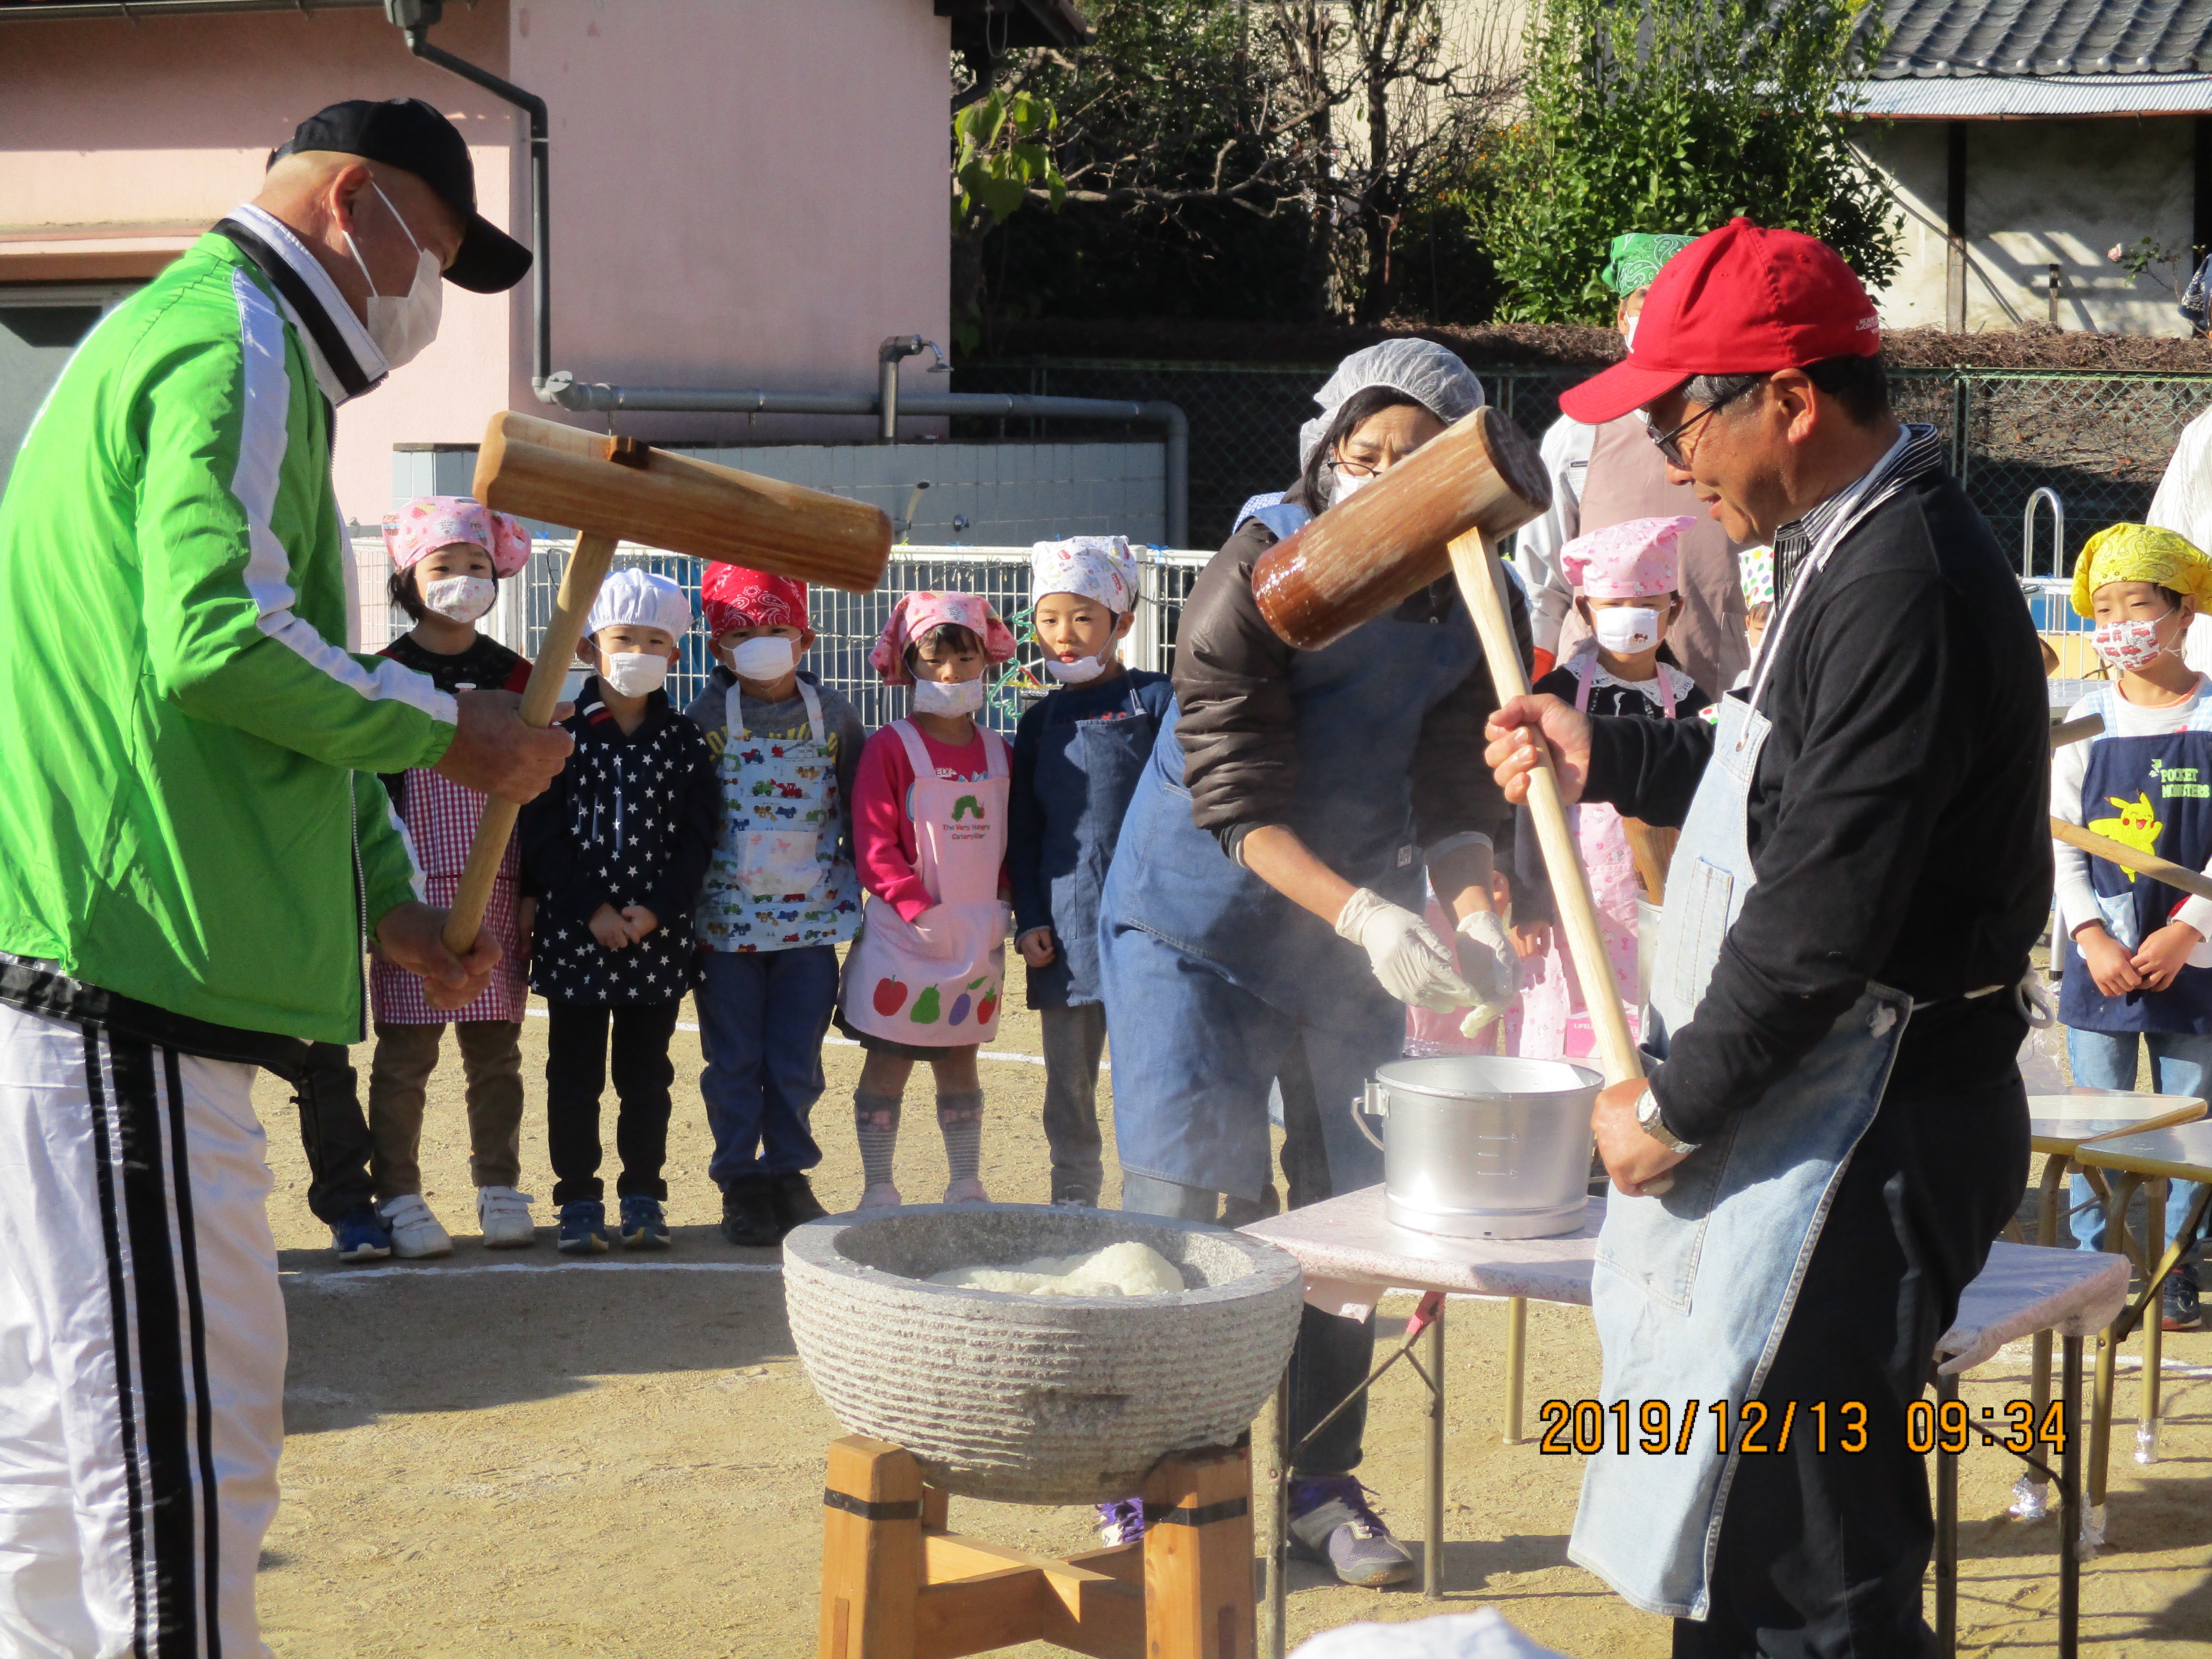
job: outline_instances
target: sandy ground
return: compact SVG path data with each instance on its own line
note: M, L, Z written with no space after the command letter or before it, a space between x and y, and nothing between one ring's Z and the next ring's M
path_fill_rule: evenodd
M445 1263L343 1268L305 1206L307 1174L286 1091L265 1079L258 1095L277 1181L272 1210L292 1328L283 1501L261 1564L266 1638L283 1659L795 1656L814 1651L823 1444L839 1432L793 1358L774 1253L735 1250L719 1241L693 1032L678 1033L678 1097L668 1170L677 1246L667 1256L562 1266L546 1227L532 1251L487 1253L476 1240L456 1055L434 1079L422 1159L429 1199L458 1241ZM1668 1624L1632 1610L1564 1558L1581 1463L1501 1442L1503 1304L1454 1302L1448 1322L1447 1611L1492 1603L1535 1637L1575 1656L1665 1655ZM2212 1334L2168 1336L2163 1457L2148 1468L2132 1462L2130 1425L2117 1431L2108 1551L2084 1572L2084 1644L2115 1655L2198 1655L2212 1637ZM2013 1460L1980 1449L1963 1460L1961 1654L2033 1653L2055 1648L2055 1522L2019 1525L2004 1516ZM987 1062L986 1178L995 1197L1041 1203L1048 1197L1038 1066ZM1377 1389L1364 1472L1402 1538L1419 1537L1423 1390L1402 1366ZM1530 1402L1595 1393L1599 1358L1586 1310L1537 1306L1528 1316ZM1344 1589L1302 1568L1290 1605L1294 1639L1358 1619L1407 1620L1437 1610L1415 1592ZM860 1179L848 1109L860 1051L830 1048L817 1189L834 1209L857 1199ZM1060 1553L1091 1543L1088 1513L957 1502L954 1525L1003 1543ZM934 1199L945 1175L924 1081L915 1081L898 1167L908 1198ZM1971 1406L2026 1395L2025 1343L1967 1381ZM541 1117L525 1128L525 1189L550 1194ZM995 1052L1037 1054L1035 1018L1009 1008ZM541 1099L545 1025L526 1023L526 1077ZM2137 1398L2132 1340L2121 1360L2123 1413Z

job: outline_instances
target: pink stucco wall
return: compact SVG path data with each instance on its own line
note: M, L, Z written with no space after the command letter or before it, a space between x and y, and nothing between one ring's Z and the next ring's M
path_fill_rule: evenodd
M554 365L586 380L718 386L867 390L876 342L887 332L918 331L942 339L946 323L948 27L923 0L486 0L449 8L434 40L546 97L552 113ZM254 191L266 151L313 109L344 97L425 96L453 118L471 140L486 215L527 236L525 125L503 102L411 58L379 10L0 25L0 238L37 232L39 250L114 247L116 230L137 227L179 244ZM419 360L340 414L337 484L347 515L372 522L387 508L394 441L472 441L501 406L558 414L531 398L527 284L509 296L474 296L448 287L441 338ZM744 420L667 417L624 426L648 435L742 436ZM866 428L848 422L805 435L860 437ZM0 240L0 283L9 280L9 243Z

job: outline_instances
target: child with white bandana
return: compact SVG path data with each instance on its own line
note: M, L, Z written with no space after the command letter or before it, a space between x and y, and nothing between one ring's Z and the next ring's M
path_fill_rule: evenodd
M1046 672L1060 687L1024 712L1015 738L1008 850L1018 951L1027 965L1027 1006L1040 1012L1046 1073L1043 1121L1052 1160L1052 1202L1096 1207L1103 1176L1095 1089L1107 1030L1097 972L1097 926L1100 898L1121 821L1174 693L1168 675L1123 666L1116 647L1130 629L1139 592L1139 570L1125 539L1115 536L1036 543L1032 552L1032 617Z
M628 1249L666 1249L665 1159L673 1072L668 1051L681 1005L695 975L693 919L717 833L714 763L701 729L672 706L663 684L692 619L690 602L673 580L632 568L607 577L588 616L580 653L592 667L565 726L576 748L554 784L522 810L518 827L526 886L541 902L530 982L549 1001L546 1124L562 1253L604 1252L609 1242L600 1170L599 1097L611 1071L618 1101L620 1237Z

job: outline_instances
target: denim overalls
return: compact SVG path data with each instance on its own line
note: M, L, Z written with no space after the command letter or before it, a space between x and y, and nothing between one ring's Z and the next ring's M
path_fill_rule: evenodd
M1737 1457L1741 1407L1762 1387L1845 1164L1878 1109L1912 1004L1905 994L1873 983L1803 1060L1726 1131L1674 1168L1672 1189L1656 1198L1608 1194L1591 1297L1603 1354L1602 1403L1626 1402L1632 1427L1625 1453L1613 1433L1588 1465L1568 1554L1641 1609L1699 1620L1710 1608L1710 1575ZM1747 846L1747 801L1770 724L1756 706L1790 617L1787 607L1764 642L1759 675L1748 699L1723 698L1714 748L1674 854L1644 1024L1646 1063L1664 1062L1670 1035L1693 1018L1728 932L1756 879ZM1799 598L1850 527L1894 490L1878 483L1894 449L1814 549L1790 596ZM1643 1405L1666 1401L1672 1443L1657 1453L1640 1449ZM1717 1455L1715 1401L1727 1401L1731 1441L1726 1458ZM1697 1413L1686 1452L1678 1452L1687 1412ZM1769 1424L1764 1443L1773 1445L1779 1421Z

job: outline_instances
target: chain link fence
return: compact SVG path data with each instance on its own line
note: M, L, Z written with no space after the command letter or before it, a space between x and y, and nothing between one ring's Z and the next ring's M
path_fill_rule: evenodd
M2212 377L2027 371L1898 368L1892 372L1892 394L1901 417L1934 424L1946 441L1950 466L2008 550L2016 550L2023 512L2037 489L2052 489L2063 505L2066 570L2087 536L2111 523L2142 520L2184 425L2212 404ZM1263 366L1068 361L962 367L960 390L1175 401L1189 417L1189 521L1194 544L1212 547L1226 538L1236 507L1256 492L1282 489L1296 474L1297 428L1315 412L1311 397L1334 365ZM1492 402L1538 440L1558 416L1559 393L1592 373L1588 367L1475 367ZM2054 573L2048 524L2039 526L2035 570ZM1018 420L991 423L1021 436Z
M1010 737L1024 707L1052 688L1030 630L1030 548L957 547L895 549L881 586L862 595L817 586L809 588L810 620L817 637L802 665L823 684L849 697L871 730L907 713L908 693L884 686L868 662L869 653L897 600L909 592L933 590L981 594L1010 625L1020 643L1014 659L989 671L986 722ZM1132 666L1171 672L1179 610L1208 553L1137 547L1142 584L1139 611L1121 655ZM499 602L480 627L523 654L533 657L553 614L561 574L573 542L540 541L522 575L502 584ZM375 651L407 629L408 617L380 600L388 565L381 538L361 538L353 543L359 590L366 598L362 611L362 648ZM667 577L683 588L698 616L702 562L628 543L617 548L611 569L641 568ZM695 627L683 640L665 689L679 710L706 688L714 666L703 627ZM572 691L585 671L572 673Z

